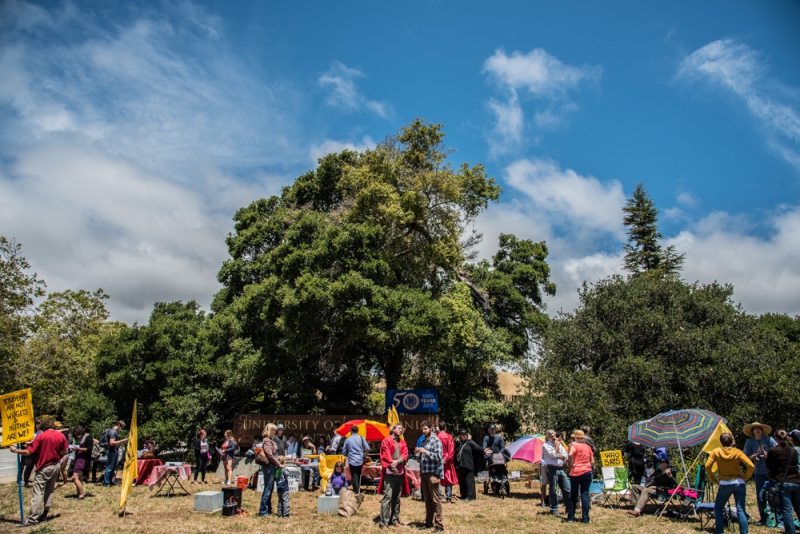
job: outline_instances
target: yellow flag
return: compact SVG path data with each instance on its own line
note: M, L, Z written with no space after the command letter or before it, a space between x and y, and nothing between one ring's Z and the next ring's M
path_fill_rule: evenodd
M120 511L124 512L125 506L132 487L138 476L137 449L138 440L137 439L137 414L136 401L134 401L133 411L130 426L129 436L126 448L124 467L122 481L120 504Z
M387 415L387 422L390 429L396 424L400 424L399 415L395 406L392 406ZM403 437L401 434L401 440Z
M724 433L730 433L729 429L721 420L717 426L714 432L709 438L702 450L704 452L709 453L715 449L721 447L720 436Z

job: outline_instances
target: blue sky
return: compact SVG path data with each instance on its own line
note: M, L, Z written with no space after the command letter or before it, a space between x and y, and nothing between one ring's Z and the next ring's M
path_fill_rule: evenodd
M114 319L145 321L155 300L196 299L206 305L218 287L214 277L226 254L224 243L234 211L252 200L277 193L328 151L371 146L418 116L445 124L447 145L457 149L455 161L483 162L506 192L476 223L486 237L478 250L484 258L493 254L500 231L547 242L558 295L548 301L550 311L573 309L579 285L620 271L623 233L620 208L638 182L643 182L661 210L660 226L667 242L687 254L684 279L734 283L736 297L748 311L800 313L800 106L800 3L794 1L673 3L635 2L508 2L490 6L477 2L411 2L379 5L373 2L248 2L32 3L8 0L0 6L0 234L21 241L26 256L52 290L104 287Z

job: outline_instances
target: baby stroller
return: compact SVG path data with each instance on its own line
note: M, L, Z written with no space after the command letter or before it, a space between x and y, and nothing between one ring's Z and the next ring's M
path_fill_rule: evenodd
M489 494L490 486L492 492L504 499L506 495L510 494L510 486L508 478L507 462L511 459L505 450L501 453L495 453L487 457L486 461L489 478L484 483L484 494Z

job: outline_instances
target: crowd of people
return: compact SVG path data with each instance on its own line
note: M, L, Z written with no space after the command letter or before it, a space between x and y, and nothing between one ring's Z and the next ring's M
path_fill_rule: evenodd
M481 446L473 440L466 429L460 429L456 440L448 433L446 422L423 421L420 426L422 434L412 451L402 438L403 424L392 425L379 447L380 478L377 491L382 494L379 526L382 531L400 523L401 497L411 493L408 463L414 458L419 464L419 488L425 507L424 527L444 531L443 503L454 502L453 486L459 485L461 501L476 499L475 477L499 455L507 455L506 443L495 425L489 425ZM720 435L720 447L710 452L704 466L710 482L717 485L715 503L715 532L723 532L725 506L732 497L741 534L748 534L748 520L745 504L747 481L754 478L759 519L757 525L767 524L768 494L778 491L778 504L771 509L788 534L795 534L794 513L800 518L800 430L779 430L773 435L771 426L757 422L745 426L742 431L748 438L740 451L731 433ZM31 473L35 472L29 517L24 524L34 524L48 517L58 481L63 485L71 475L78 499L86 498L85 485L91 472L93 482L104 453L103 486L114 486L121 455L128 438L120 437L126 423L119 421L95 439L82 425L68 430L53 420L37 420L34 440L9 450L24 457L23 481L28 487ZM315 444L311 436L285 435L283 425L268 424L244 454L255 459L264 480L258 515L266 517L273 514L272 495L275 486L278 497L277 516L290 517L289 486L286 469L287 459L338 453L345 459L336 463L326 482L336 496L345 488L360 494L362 468L369 462L370 444L353 425L347 437L335 432L329 441L323 437ZM564 505L567 522L590 522L591 501L589 493L596 468L597 451L587 426L572 432L567 443L560 432L547 430L544 438L540 476L542 505L559 518L559 491ZM628 462L630 515L639 518L653 497L671 494L680 483L665 449L654 450L651 461L643 444L629 441L624 450ZM206 431L201 429L194 440L195 466L193 483L205 484L212 451ZM224 484L231 484L234 459L239 453L239 446L230 429L217 449L225 476ZM153 440L145 440L139 458L155 458L156 446ZM312 468L308 489L316 490L321 483L319 469Z

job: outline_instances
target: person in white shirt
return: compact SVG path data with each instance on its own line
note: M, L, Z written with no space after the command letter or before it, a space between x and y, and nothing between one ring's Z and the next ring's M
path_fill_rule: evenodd
M558 516L558 498L556 494L556 488L560 486L564 504L569 500L570 490L569 480L564 470L565 463L568 457L568 453L559 436L557 438L555 430L546 430L546 439L542 449L542 458L547 470L547 476L549 487L550 510L553 515Z

